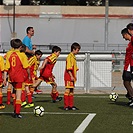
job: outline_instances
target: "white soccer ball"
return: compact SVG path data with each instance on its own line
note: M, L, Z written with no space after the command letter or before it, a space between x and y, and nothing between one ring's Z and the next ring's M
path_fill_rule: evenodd
M111 94L110 92L109 99L114 102L118 99L118 94L116 92L112 92Z
M40 116L40 117L44 115L44 108L41 106L36 106L33 111L35 116Z

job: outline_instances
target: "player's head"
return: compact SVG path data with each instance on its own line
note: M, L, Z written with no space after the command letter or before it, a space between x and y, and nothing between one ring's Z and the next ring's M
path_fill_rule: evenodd
M80 44L76 42L74 42L71 46L71 52L74 52L72 53L77 54L81 48Z
M133 35L133 23L129 23L126 28L127 28L129 33L132 35Z
M14 39L12 43L12 47L15 49L17 49L21 48L22 44L22 41L19 39Z
M52 53L55 53L58 57L61 51L61 48L57 46L53 46L52 51Z
M26 32L28 35L33 36L34 36L34 31L33 27L27 27Z
M36 52L35 50L35 55L38 60L40 60L41 57L43 53L39 50L37 50Z
M25 54L26 50L26 45L22 44L20 51L20 52L24 52Z
M129 40L130 42L131 38L131 35L129 33L127 28L124 28L121 32L122 35L125 40Z

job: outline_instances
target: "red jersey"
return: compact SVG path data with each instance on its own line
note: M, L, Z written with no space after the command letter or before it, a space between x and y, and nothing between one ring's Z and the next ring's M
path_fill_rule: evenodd
M77 63L75 55L71 52L72 53L69 53L66 59L66 66L64 76L64 80L67 81L71 81L71 78L69 73L67 72L70 71L71 71L72 74L75 79L76 82L77 76L77 72L78 70Z
M57 56L56 54L52 53L51 55L46 58L47 60L48 58L48 62L45 67L41 70L40 75L40 76L47 77L51 77L52 75L52 71L54 66L56 62L58 57Z
M133 61L132 57L133 51L133 46L131 42L130 41L126 49L125 60L124 66L124 70L128 71L132 71L130 69L131 66L133 66Z
M27 59L25 55L26 54L20 53L20 51L18 50L14 50L9 56L6 61L6 66L5 70L8 71L11 82L24 82L24 68L28 68L29 67Z
M2 56L0 56L0 82L4 81L3 80L3 79L2 76L3 78L2 74L4 70L4 60Z

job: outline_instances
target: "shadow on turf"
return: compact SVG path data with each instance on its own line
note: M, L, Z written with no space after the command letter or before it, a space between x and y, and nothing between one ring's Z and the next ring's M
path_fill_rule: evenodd
M34 101L37 102L51 102L51 100L36 100L38 101Z
M60 108L58 109L64 110L64 107L62 106L57 108Z
M122 106L126 106L129 107L127 104L127 102L119 101L115 102L109 102L109 104L113 104Z

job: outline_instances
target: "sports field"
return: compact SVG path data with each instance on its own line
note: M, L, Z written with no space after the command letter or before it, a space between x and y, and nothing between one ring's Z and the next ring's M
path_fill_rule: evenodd
M33 112L33 108L27 109L22 108L21 112L22 112L23 117L22 119L14 118L11 116L13 112L13 106L11 105L7 105L5 109L1 110L0 111L0 133L75 133L83 133L81 132L88 133L133 133L133 127L132 123L133 119L133 108L129 107L126 105L128 101L124 96L125 95L119 95L119 98L117 102L111 102L109 99L108 95L100 95L80 94L75 95L75 104L79 109L80 110L73 111L71 110L67 111L63 110L63 101L55 103L53 103L52 104L50 95L46 95L43 94L39 95L34 95L37 97L32 100L34 100L35 106L40 105L44 107L45 109L45 113L42 117L38 117L34 116ZM4 104L6 100L6 97L4 97Z

